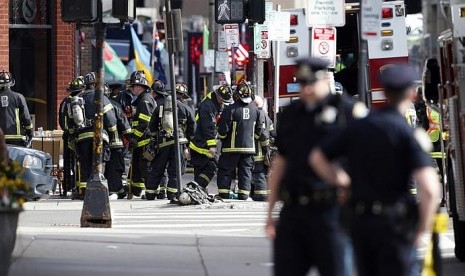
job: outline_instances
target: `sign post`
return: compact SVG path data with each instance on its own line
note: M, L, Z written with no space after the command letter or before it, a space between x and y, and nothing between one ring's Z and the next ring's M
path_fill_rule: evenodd
M275 12L273 11L269 12L269 17L267 18L268 30L268 39L276 41L274 47L275 59L274 92L274 117L275 125L277 125L277 115L279 111L279 103L280 69L280 45L279 41L288 41L290 38L290 12L281 12L281 5L277 5L277 11Z
M328 68L334 68L336 64L336 56L337 52L336 45L336 27L313 27L312 30L312 49L311 53L313 57L319 58L327 61L329 65Z
M362 0L361 7L361 35L362 39L366 40L379 38L380 34L381 19L382 5L382 0Z

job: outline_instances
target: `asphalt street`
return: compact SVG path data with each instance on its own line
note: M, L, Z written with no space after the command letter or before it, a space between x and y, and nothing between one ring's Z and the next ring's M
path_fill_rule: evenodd
M98 275L239 275L271 275L271 243L265 236L264 227L266 203L249 201L243 202L233 200L207 206L184 206L170 205L167 200L145 201L139 199L110 201L112 213L112 229L81 228L79 223L83 202L66 199L53 199L49 198L36 202L30 202L25 205L25 211L21 214L13 263L10 270L10 275L45 275L49 276ZM465 275L465 263L459 263L453 256L453 235L450 229L441 239L441 246L444 258L445 271L444 275ZM422 258L428 238L426 235L419 251L419 259ZM212 186L210 193L216 192ZM310 275L318 275L314 271Z

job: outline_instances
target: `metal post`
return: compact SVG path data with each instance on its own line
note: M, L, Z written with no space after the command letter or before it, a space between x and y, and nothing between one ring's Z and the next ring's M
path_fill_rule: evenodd
M93 155L92 166L92 174L87 184L81 218L81 227L111 228L111 216L107 182L103 175L103 124L104 76L104 68L103 53L105 30L105 25L100 18L99 22L95 25L96 42L97 62L96 82L97 84L94 95L94 104L96 112L94 119Z
M369 107L370 105L367 95L367 72L366 68L368 60L368 45L367 40L361 39L361 26L360 13L358 17L359 28L358 28L360 40L359 41L359 51L358 74L358 89L359 93L360 101L364 103ZM361 5L360 10L364 9L363 8L363 1L361 1L360 4Z
M213 63L214 63L211 74L209 87L210 91L213 91L213 87L215 82L216 66L216 32L215 11L215 2L214 0L210 0L209 4L210 6L210 11L209 22L210 28L209 26L210 31L209 44L209 48L214 50L214 59ZM205 52L204 55L206 54Z
M275 53L275 57L274 88L274 118L273 118L275 126L279 125L278 124L277 122L278 122L277 118L279 110L279 96L280 82L279 84L280 78L280 41L275 41L275 48L273 52ZM280 12L281 10L281 5L277 5L277 11Z
M180 193L182 188L181 177L181 156L179 140L178 112L177 105L175 85L176 85L175 77L174 60L174 54L175 44L174 39L176 39L174 36L174 22L171 22L174 20L173 16L168 16L171 12L171 0L166 0L165 4L166 12L165 16L165 20L172 20L169 24L165 24L166 26L167 43L172 46L168 46L169 54L170 83L171 87L172 105L173 112L174 134L173 132L175 144L174 145L175 149L176 167L176 182L178 191L178 195ZM172 26L169 29L168 26Z

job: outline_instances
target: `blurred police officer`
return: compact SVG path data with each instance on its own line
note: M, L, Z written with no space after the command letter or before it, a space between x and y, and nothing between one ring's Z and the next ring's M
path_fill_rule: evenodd
M133 136L130 140L130 146L133 150L132 154L131 171L131 191L136 196L141 196L144 189L145 191L145 182L147 178L148 161L143 157L144 147L150 143L149 124L153 113L156 107L156 103L150 93L150 87L143 71L136 71L131 74L129 83L132 94L134 95L135 99L132 105L133 109L132 124Z
M105 170L104 175L108 182L109 194L117 194L118 198L121 199L125 197L127 193L123 186L123 174L125 171L125 166L124 157L127 150L123 142L123 138L132 135L132 129L120 105L114 100L110 99L110 103L112 104L117 124L116 125L116 130L115 135L111 137L109 145L110 147L110 157L108 161L105 165ZM107 97L111 97L110 93L110 89L105 83L105 94Z
M429 229L438 203L439 185L438 178L427 152L432 146L423 130L410 128L403 115L410 103L409 98L414 91L413 86L416 76L414 69L405 64L395 64L381 71L380 79L385 88L385 93L390 105L378 112L374 112L364 119L353 123L340 134L333 137L319 149L315 150L310 157L311 164L321 177L335 186L347 186L351 183L351 203L353 207L353 214L351 231L353 243L357 259L358 275L410 275L413 261L411 257L412 249L422 233ZM408 181L413 174L419 190L420 206L410 198ZM329 161L339 157L347 158L349 175L342 169Z
M252 199L256 201L266 201L268 193L267 176L268 170L268 166L265 162L266 156L269 150L269 141L260 141L259 139L255 139L256 153L254 157L254 164L252 172L251 189L252 187L251 195ZM273 136L274 130L273 122L272 121L263 108L264 106L264 100L260 96L256 95L254 99L254 103L257 107L261 115L265 121L264 130L270 138Z
M265 119L261 114L256 106L252 102L252 92L248 84L242 83L237 86L236 91L238 98L234 103L226 107L221 115L218 125L218 136L222 142L221 153L218 163L218 170L217 183L219 196L224 199L229 199L231 186L231 182L235 177L237 168L238 176L238 199L245 200L249 198L252 177L253 157L256 153L255 138L259 139L266 147L268 142L267 134L264 130L265 123Z
M77 96L82 93L85 89L84 77L80 76L70 82L67 91L70 94L64 98L60 105L59 110L59 124L63 132L63 136L62 136L64 144L63 160L64 166L64 184L63 182L64 195L66 195L67 191L71 190L75 188L76 182L76 166L75 143L75 129L71 126L75 125L71 123L72 118L71 115L71 108L70 104L73 97Z
M197 125L193 141L188 144L191 151L191 163L194 168L194 181L204 188L207 188L212 179L215 175L217 170L217 122L225 104L229 104L232 103L232 91L230 87L226 85L222 85L215 90L215 92L210 92L201 103L197 111L196 120Z
M89 72L84 79L87 89L83 92L73 97L70 101L69 115L72 119L69 126L75 130L76 150L79 172L76 188L77 188L75 196L79 199L83 198L87 184L92 172L92 157L94 152L93 143L95 120L94 120L96 112L94 100L95 90L95 75ZM103 137L104 147L103 162L109 161L109 150L108 146L111 138L117 136L116 129L117 123L113 107L108 98L104 95L103 100Z
M0 76L0 127L3 131L6 143L9 144L21 146L29 146L33 136L33 128L28 108L24 97L22 94L12 91L11 87L15 85L15 81L11 73L5 71L1 71Z
M274 239L274 270L276 275L306 275L311 267L315 266L323 276L328 275L343 275L343 248L342 233L339 223L339 206L337 200L337 190L321 180L309 166L307 160L310 151L321 142L338 132L344 127L347 120L365 115L366 111L362 104L355 104L340 94L330 94L330 80L327 70L327 63L321 59L312 59L301 60L297 73L297 80L301 85L300 99L293 102L285 108L278 120L276 143L278 153L273 162L269 182L270 188L268 217L266 228L269 236ZM278 191L284 203L276 229L271 215L275 204L278 199Z
M148 178L146 186L146 200L152 200L161 194L160 199L164 198L164 191L161 186L165 169L168 173L168 178L167 193L168 199L172 200L178 191L176 183L176 158L173 131L174 124L173 120L172 103L171 96L168 96L162 105L157 106L150 122L150 132L155 138L157 152L152 162L151 160ZM194 137L195 121L192 109L179 100L177 101L178 117L178 136L181 147L189 142ZM176 90L177 94L181 94L182 85L176 84ZM181 162L184 163L184 158L181 158ZM181 168L184 166L181 163Z

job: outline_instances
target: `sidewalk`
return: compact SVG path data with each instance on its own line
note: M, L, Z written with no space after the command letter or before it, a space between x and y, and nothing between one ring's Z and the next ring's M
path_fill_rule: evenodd
M270 275L271 244L259 230L250 234L209 235L208 229L193 231L187 228L174 234L168 229L153 231L149 229L108 229L80 228L79 223L83 202L64 200L50 200L27 203L25 207L26 211L21 214L13 263L10 270L10 275L64 275L68 276L77 275L226 275ZM264 211L267 203L247 202L222 203L209 206L173 206L164 201L117 200L119 201L110 201L112 212L164 212L193 211L216 212L229 209Z

